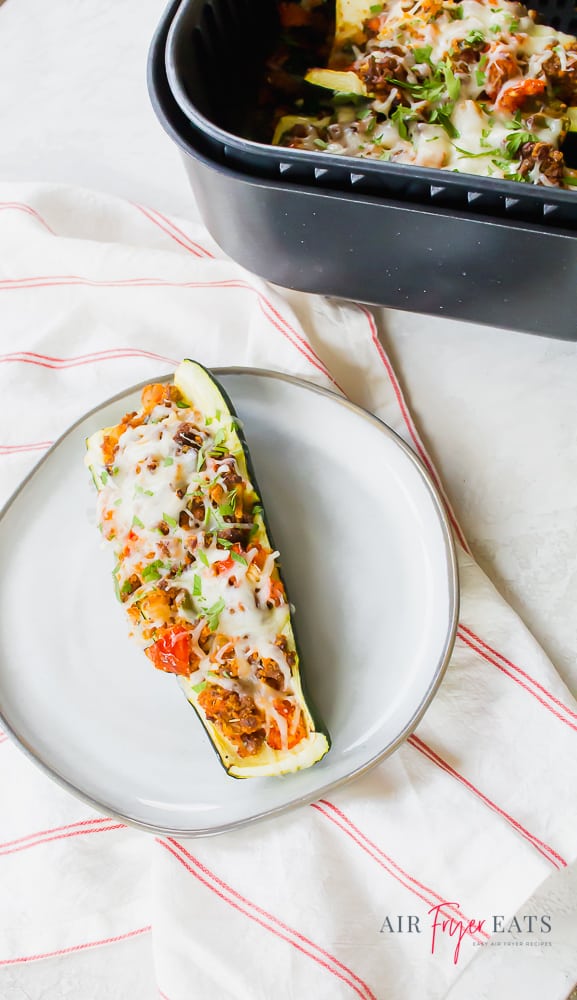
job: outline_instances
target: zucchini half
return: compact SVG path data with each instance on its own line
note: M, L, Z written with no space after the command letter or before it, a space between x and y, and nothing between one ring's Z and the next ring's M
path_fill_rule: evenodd
M249 610L245 621L254 621L256 629L262 627L262 637L252 631L249 636L243 635L243 639L250 639L249 645L243 648L258 649L259 639L263 650L274 650L269 655L278 654L278 649L271 646L271 635L282 642L284 682L278 693L279 702L275 700L275 692L266 687L266 681L257 679L254 667L246 667L250 660L244 659L245 674L229 674L216 656L212 670L206 664L202 682L198 683L198 670L193 670L193 676L175 669L171 666L161 668L179 674L178 681L186 697L195 710L202 723L223 767L231 777L268 777L282 775L306 768L316 763L328 752L330 745L329 737L304 691L299 666L299 657L291 617L290 606L278 565L273 559L273 568L268 570L271 587L274 580L284 598L280 596L278 605L273 602L268 603L253 613ZM238 477L242 477L241 493L245 510L252 508L252 530L246 548L232 553L233 558L246 567L247 550L261 545L264 550L274 550L245 439L231 402L225 391L210 372L197 362L185 359L175 372L174 385L180 395L178 405L185 420L190 412L186 406L193 408L198 427L210 435L208 442L217 441L220 453L233 457ZM235 594L234 585L223 588L225 606L220 609L217 625L210 618L210 610L203 607L196 588L201 575L204 574L202 586L209 592L216 584L212 578L218 567L213 563L195 561L193 567L183 572L181 567L169 570L170 562L160 570L153 568L158 564L158 560L145 567L132 590L127 585L126 570L124 583L121 565L123 536L115 537L112 531L112 540L119 560L114 572L116 592L132 619L142 626L139 615L145 620L152 595L158 595L158 586L164 586L164 593L179 590L179 614L189 614L191 627L202 619L209 631L208 650L217 650L217 642L225 642L230 636L235 656L239 640L235 633L235 619L230 618L231 602ZM115 518L114 509L119 502L125 506L115 508L123 511L123 517L131 519L130 497L139 497L134 517L136 534L143 528L143 545L152 548L155 543L152 531L148 542L144 501L148 492L152 498L154 491L142 489L137 475L126 484L125 470L122 464L122 432L117 461L120 467L114 467L110 459L110 447L106 453L106 440L118 440L118 428L107 428L91 436L87 442L87 454L85 460L104 505L100 512ZM266 738L260 733L256 747L240 742L238 735L229 738L225 730L231 731L231 724L238 723L240 719L224 719L215 712L214 705L203 694L208 686L210 695L222 690L234 692L240 696L250 692L259 711L266 716ZM187 536L178 530L179 517L173 509L174 517L168 515L168 521L173 524L172 531L159 541L174 542ZM158 461L158 481L164 481L177 465L177 459ZM159 661L151 653L151 645L158 645L156 638L160 633L149 628L143 645L148 656L159 667ZM282 710L279 706L284 696L285 712L290 710L289 721L283 729ZM231 553L230 544L228 551L212 551L211 558L225 559ZM213 535L211 545L221 541L217 528L210 527L206 530ZM275 740L270 737L271 717L277 720ZM123 493L114 500L115 474ZM146 454L137 468L140 472L148 458ZM254 662L264 665L275 661L261 659ZM210 711L212 718L207 717L206 704L212 704ZM206 652L205 659L213 658L213 652ZM159 581L157 576L166 572L167 576ZM171 468L163 470L162 466L168 463ZM256 593L252 598L257 609ZM248 520L245 512L240 520ZM235 564L233 572L241 572ZM158 409L149 416L158 416ZM207 454L213 455L206 444ZM277 747L269 745L269 738ZM157 418L150 423L161 423ZM204 546L206 536L201 534ZM126 440L131 439L131 429ZM240 713L233 711L232 716Z

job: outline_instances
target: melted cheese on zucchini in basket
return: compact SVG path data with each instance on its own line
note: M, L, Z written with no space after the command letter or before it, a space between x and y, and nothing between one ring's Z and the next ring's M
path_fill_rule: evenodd
M127 414L118 425L89 438L87 460L98 489L98 517L103 536L114 548L117 561L113 574L117 596L127 611L133 633L156 668L178 675L187 696L199 712L227 768L231 761L258 760L267 774L277 758L291 754L296 760L287 770L314 763L323 753L307 754L309 745L321 743L303 696L287 598L277 565L279 553L270 548L259 498L249 478L241 445L236 449L235 419L228 412L205 416L187 403L177 387L154 383L143 390L141 411Z
M280 117L273 141L296 148L388 160L519 180L543 185L573 187L577 182L577 172L569 169L559 148L569 129L575 127L577 96L577 39L547 26L539 25L523 5L505 0L461 0L395 0L375 5L356 4L362 17L357 29L338 32L329 70L312 69L305 78L308 82L336 93L330 113L324 105L318 117ZM345 92L356 79L353 99Z

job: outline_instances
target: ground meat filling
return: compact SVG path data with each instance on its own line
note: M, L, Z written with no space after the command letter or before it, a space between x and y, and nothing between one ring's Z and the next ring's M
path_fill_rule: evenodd
M255 754L262 746L265 739L265 715L256 705L251 696L227 690L219 685L209 685L200 694L198 700L207 717L233 744L241 757Z
M173 439L179 447L179 451L185 452L192 448L198 448L202 446L204 438L197 427L191 422L186 421L181 424Z
M569 105L573 105L577 104L577 76L575 72L575 64L574 62L571 69L563 69L558 54L553 52L543 64L542 68L554 92L559 99ZM567 51L567 56L572 55L577 62L577 50L572 50Z
M407 71L402 64L402 50L393 48L388 50L387 54L378 59L375 53L371 53L368 58L358 61L354 68L365 84L368 90L372 91L381 98L389 94L395 85L391 80L407 80Z
M523 177L527 175L537 166L540 173L554 186L560 186L563 182L565 164L563 154L551 145L543 142L530 142L523 145L521 150L522 156L519 169Z
M278 665L274 660L265 657L261 662L256 672L258 678L277 691L281 691L284 687L284 676Z

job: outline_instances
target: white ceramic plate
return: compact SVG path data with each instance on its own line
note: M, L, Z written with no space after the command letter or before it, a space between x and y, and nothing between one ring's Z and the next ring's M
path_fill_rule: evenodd
M332 751L318 764L303 772L279 778L236 780L226 776L199 722L174 679L155 670L128 637L124 613L113 594L111 552L102 550L95 524L95 494L83 461L85 437L139 405L138 386L106 403L83 418L54 445L17 492L0 516L0 711L4 727L49 774L105 812L152 831L191 837L218 833L314 799L386 757L411 733L434 695L451 652L456 627L458 595L454 549L445 514L428 474L405 444L379 420L331 393L286 376L245 369L217 370L242 419L292 602L308 687L332 737Z

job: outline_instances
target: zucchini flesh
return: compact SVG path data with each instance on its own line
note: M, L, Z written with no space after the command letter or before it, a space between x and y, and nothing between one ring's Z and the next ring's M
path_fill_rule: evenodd
M306 82L316 86L334 91L336 93L357 95L367 97L368 93L365 85L361 79L356 73L349 71L340 71L328 69L316 68L310 70L305 76Z
M105 428L88 439L86 461L99 492L100 528L115 550L117 562L113 575L117 596L126 608L135 635L156 667L175 674L187 698L196 711L225 770L233 777L275 776L306 768L320 760L329 749L329 736L314 716L303 689L289 603L278 566L278 553L273 549L244 437L229 398L210 372L198 363L187 359L177 368L173 386L153 385L142 390L143 409L127 416L115 428Z

